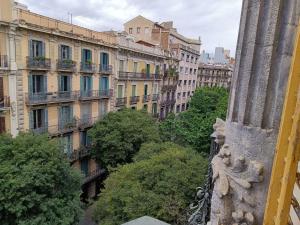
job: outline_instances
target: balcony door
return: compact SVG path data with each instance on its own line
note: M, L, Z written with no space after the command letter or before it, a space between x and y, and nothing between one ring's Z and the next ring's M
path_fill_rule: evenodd
M92 116L92 112L91 108L92 108L90 103L83 103L85 104L81 104L81 121L84 123L88 123L90 122L92 118L91 118Z
M144 96L147 96L148 94L148 84L145 84L144 87Z
M150 78L150 64L147 64L146 67L146 74L147 78Z
M88 176L89 168L89 163L88 159L82 159L80 163L81 168L81 172L83 173L85 177Z
M70 46L64 45L59 45L59 59L64 60L70 60L72 59L71 48Z
M136 85L132 85L132 95L130 96L134 96L132 97L136 96Z
M82 62L85 63L91 63L92 61L92 54L91 50L87 49L82 49Z
M81 76L80 86L81 94L83 97L87 97L92 95L92 77L90 76Z
M118 85L118 87L117 94L118 98L123 98L124 96L124 85Z
M81 146L86 147L90 146L91 144L91 139L88 135L88 134L87 130L80 132L80 142Z
M31 58L44 57L45 55L45 45L42 41L34 40L30 40L29 43L29 55Z
M102 69L106 70L107 68L108 70L109 61L109 57L108 53L106 53L102 52L100 55L100 62Z
M70 134L63 136L61 139L61 140L64 152L67 156L70 156L72 154L73 150L73 138L72 134Z
M59 97L70 97L71 88L72 78L71 76L67 75L62 75L58 77Z
M109 88L109 78L107 77L101 77L100 80L100 90L103 91L108 92Z
M69 105L65 106L61 106L59 109L59 128L61 129L65 129L69 128L74 125L70 123L72 123L73 115L73 107Z
M39 100L44 99L46 98L47 88L47 76L45 75L29 75L28 79L29 85L29 96L31 100Z
M41 108L43 109L33 109L30 113L30 129L34 130L35 131L42 131L40 132L46 131L48 124L48 110L45 108Z

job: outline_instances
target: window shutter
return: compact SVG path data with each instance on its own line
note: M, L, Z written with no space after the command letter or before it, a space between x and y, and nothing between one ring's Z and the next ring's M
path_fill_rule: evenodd
M44 75L44 93L47 93L47 75Z
M58 47L58 59L61 60L62 58L62 51L61 44L59 44Z
M70 91L72 90L72 76L67 76L68 84L68 88L67 86L69 92Z
M89 80L88 86L89 90L93 90L93 84L92 86L93 82L93 77L91 77L93 76L89 77L88 82Z
M33 112L34 111L30 110L29 115L29 128L32 129L34 128L33 123Z
M106 53L106 64L109 65L109 55L110 54Z
M46 57L45 56L45 42L42 42L42 56Z
M68 59L72 60L72 47L69 47L69 58Z
M88 50L88 60L92 61L92 51L90 50Z
M32 95L33 93L33 81L31 73L28 77L28 83L29 91L29 95Z
M60 75L59 74L57 78L58 80L58 91L61 92L62 90L62 89L61 86L62 88L61 82L62 76Z
M103 54L105 54L101 52L100 55L100 66L104 65L104 59L102 58L104 58Z
M80 78L80 93L82 94L84 90L84 79L83 81L84 77L82 75Z
M44 110L44 127L47 128L48 126L48 110L46 107Z
M28 54L30 57L31 59L33 56L33 46L31 38L29 41L29 45L28 43L29 47L28 49L29 53Z
M84 63L85 62L84 53L84 49L82 49L81 52L81 62Z

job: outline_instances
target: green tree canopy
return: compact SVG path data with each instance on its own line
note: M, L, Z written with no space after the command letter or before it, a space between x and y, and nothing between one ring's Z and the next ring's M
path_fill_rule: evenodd
M218 118L225 119L227 110L228 94L227 90L220 88L201 88L196 90L191 100L189 109L185 112L181 113L177 116L173 114L169 115L165 121L160 124L160 129L161 137L163 141L172 141L179 144L186 146L191 146L199 152L204 152L208 153L210 148L210 136L213 131L213 125L217 117Z
M125 109L120 111L108 113L104 119L95 124L95 126L89 131L89 135L91 136L93 144L93 153L96 159L102 166L106 167L108 166L115 167L119 164L131 162L134 155L140 148L142 143L154 141L159 142L160 141L158 125L152 117L147 112L128 109Z
M164 144L154 143L142 145L141 150L136 154L134 162L117 168L110 175L105 182L105 188L102 192L96 206L95 213L95 218L102 225L118 225L136 218L146 215L148 215L172 224L183 224L186 220L186 209L193 199L195 192L195 188L203 183L205 172L206 174L207 162L198 152L168 143Z
M15 138L7 136L0 136L0 218L1 224L6 225L68 225L75 224L78 220L81 214L80 201L80 174L74 171L66 160L64 160L64 156L59 146L54 140L50 140L45 136L41 136L30 134L21 134Z

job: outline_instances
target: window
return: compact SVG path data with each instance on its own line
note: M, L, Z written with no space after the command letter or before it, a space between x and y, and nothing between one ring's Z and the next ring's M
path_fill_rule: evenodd
M149 34L149 29L150 31L149 27L145 27L145 34Z
M191 67L190 69L190 74L194 73L193 72L193 69Z
M92 113L92 107L91 103L82 103L80 107L81 107L80 111L81 115L81 122L86 123L90 122L91 117Z
M181 86L182 82L182 80L179 80L178 86Z
M150 78L150 64L146 64L146 72L147 78Z
M134 106L131 107L132 110L136 110L136 107Z
M181 111L185 111L185 104L182 104Z
M99 108L100 116L99 114L100 118L102 118L107 114L108 110L108 102L106 101L100 101L99 104Z
M71 90L71 76L67 75L62 75L58 77L59 92L70 92Z
M72 125L73 124L69 124L72 123L73 115L73 108L69 105L65 105L67 106L61 106L59 109L59 129L64 129Z
M88 176L89 170L89 163L88 159L82 159L80 163L81 171L85 177Z
M124 96L124 91L123 93L124 85L118 85L117 94L118 98L123 98Z
M188 68L186 66L185 70L185 74L188 74Z
M34 57L33 58L37 57L41 57L45 56L45 45L42 41L34 40L30 40L30 57Z
M105 76L102 76L100 79L100 91L105 92L107 92L103 94L109 95L108 94L109 90L109 78Z
M145 84L144 87L144 96L147 96L148 94L148 84Z
M189 80L188 85L191 85L191 80Z
M87 147L91 145L91 138L88 136L87 131L88 130L83 130L85 131L81 131L80 134L80 142L81 146Z
M195 80L193 80L193 86L195 84Z
M47 126L48 117L48 113L47 109L43 108L44 109L35 109L30 112L30 127L31 129L36 130L45 131L45 130Z
M187 80L184 80L184 85L187 85Z
M132 34L133 32L133 28L129 28L129 34Z
M72 134L67 134L69 135L66 135L61 138L61 143L63 147L64 151L64 153L68 156L70 156L73 150L73 141Z
M180 111L180 105L177 105L176 108L176 113L179 113Z
M177 93L177 99L180 99L181 95L181 93Z
M100 70L103 71L108 71L109 69L109 54L105 52L101 52L100 55Z
M196 56L195 60L195 64L199 63L198 62L198 58Z
M186 60L186 62L189 62L190 61L190 57L191 56L187 55Z
M82 49L82 62L85 63L91 63L92 61L92 51L88 49Z
M159 75L160 71L160 67L161 66L157 65L155 67L155 74L158 75Z
M132 85L132 96L136 96L136 85Z
M187 96L190 97L190 91L188 91Z
M146 103L143 107L144 110L147 111L148 111L148 105Z
M180 72L183 72L183 67L180 67Z
M140 29L142 28L138 27L137 28L137 33L139 34L140 33Z
M81 95L85 97L87 97L91 95L92 93L92 77L90 76L81 76L80 85Z
M183 92L183 97L186 97L186 92Z
M119 63L119 71L124 71L124 60L120 60Z
M43 75L30 75L29 78L29 90L31 94L37 94L46 93L47 91L47 77Z
M60 45L59 48L59 59L66 60L70 60L72 58L71 55L71 48L68 46L64 45Z
M134 62L133 72L136 73L138 72L138 62Z
M194 63L194 58L195 57L191 56L191 63Z
M185 54L183 53L181 53L181 60L184 60L185 56Z
M153 103L152 106L152 114L155 115L157 114L157 103Z

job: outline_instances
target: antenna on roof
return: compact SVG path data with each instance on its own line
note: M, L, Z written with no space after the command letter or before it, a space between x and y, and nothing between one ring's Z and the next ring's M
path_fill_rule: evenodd
M72 24L72 13L70 12L68 12L68 22Z

